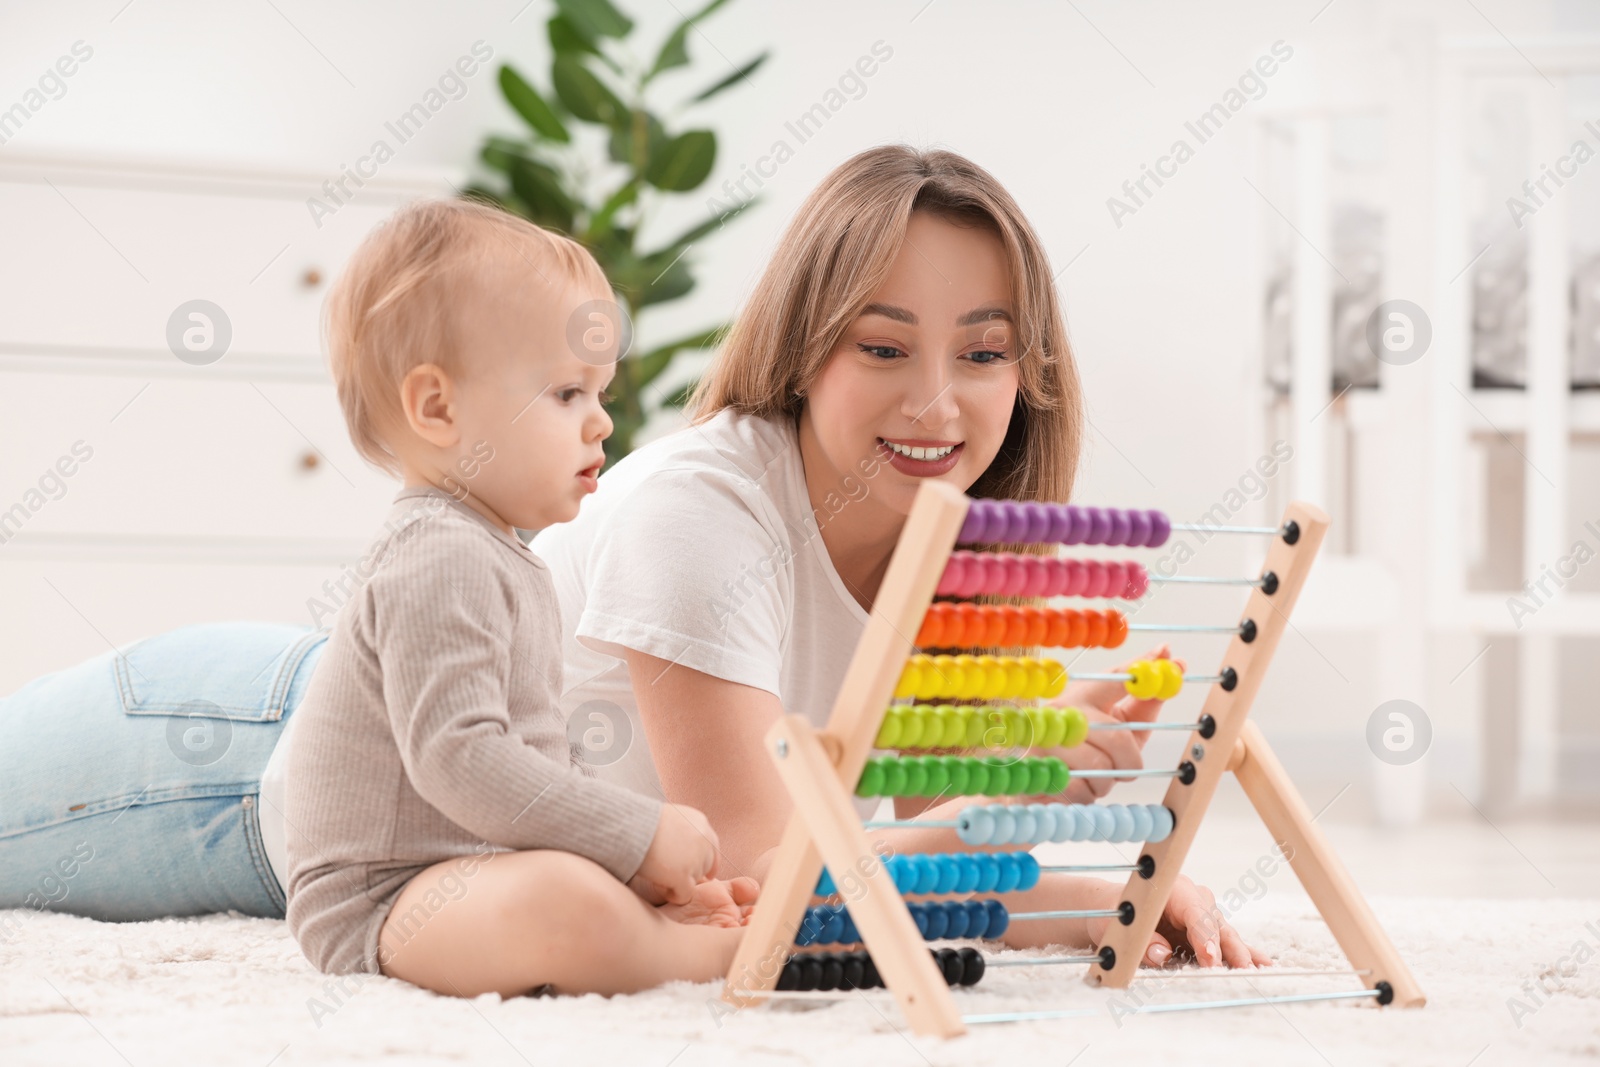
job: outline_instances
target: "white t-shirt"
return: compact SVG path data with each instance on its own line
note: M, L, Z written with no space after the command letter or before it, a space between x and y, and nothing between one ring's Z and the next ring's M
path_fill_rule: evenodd
M563 642L563 713L597 775L655 797L663 795L640 721L623 651L628 648L777 695L786 713L803 715L820 729L825 723L868 617L832 565L811 508L794 424L744 416L725 410L703 424L685 428L635 450L604 474L574 521L540 530L530 547L549 567L561 609ZM281 804L284 754L292 734L292 715L268 763L259 815L268 861L285 881ZM878 809L878 799L852 798L864 819Z
M785 711L824 726L868 616L838 576L823 542L807 491L795 427L791 422L748 417L725 410L701 425L683 428L628 455L604 475L574 521L540 531L530 546L549 566L563 617L563 713L594 733L582 743L599 776L660 797L660 784L643 732L623 650L630 649L777 695ZM857 808L868 817L879 802L857 798ZM699 743L714 747L719 739L706 734Z

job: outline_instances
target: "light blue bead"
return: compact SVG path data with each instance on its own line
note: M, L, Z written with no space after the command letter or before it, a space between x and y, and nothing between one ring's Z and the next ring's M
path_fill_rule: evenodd
M1127 805L1118 804L1111 807L1114 820L1113 840L1117 842L1127 842L1133 840L1134 819Z
M1033 835L1029 838L1029 843L1038 844L1050 840L1054 832L1056 824L1055 807L1047 804L1036 804L1028 806L1035 819L1035 827Z
M1071 805L1056 805L1053 811L1055 823L1049 838L1050 842L1061 843L1073 840L1073 834L1076 828L1076 818Z
M1149 840L1153 825L1153 819L1150 809L1150 805L1130 805L1130 811L1134 824L1132 841L1144 842Z
M1036 819L1030 806L1016 805L1007 809L1014 817L1016 821L1016 829L1013 841L1017 843L1032 843L1036 830Z
M1151 842L1158 842L1165 839L1172 831L1174 824L1172 812L1163 805L1151 805L1151 812L1153 819L1153 826L1151 835L1146 839Z
M1115 818L1108 806L1096 805L1090 809L1093 814L1094 826L1090 839L1098 841L1111 841L1115 828Z
M967 845L984 845L990 843L994 835L995 823L993 815L984 807L975 806L964 809L958 820L957 832L961 840Z
M1011 811L1002 806L997 806L993 809L995 820L995 831L990 843L1001 844L1008 844L1016 842L1016 820Z

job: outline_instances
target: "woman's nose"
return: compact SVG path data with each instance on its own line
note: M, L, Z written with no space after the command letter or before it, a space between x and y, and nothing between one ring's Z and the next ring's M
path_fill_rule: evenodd
M907 392L903 405L903 413L913 421L932 427L942 425L954 418L959 410L954 390L955 383L953 375L936 361L927 361L930 365L920 374L915 387Z

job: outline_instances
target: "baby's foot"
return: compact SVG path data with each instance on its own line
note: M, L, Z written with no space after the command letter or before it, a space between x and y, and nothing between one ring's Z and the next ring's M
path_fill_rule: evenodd
M759 884L751 877L738 877L728 880L710 879L695 886L691 900L684 904L663 904L657 910L675 922L724 927L738 927L746 924L759 891Z

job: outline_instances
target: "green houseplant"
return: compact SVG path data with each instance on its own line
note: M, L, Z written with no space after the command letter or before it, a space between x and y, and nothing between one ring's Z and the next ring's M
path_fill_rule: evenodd
M489 135L481 148L481 160L503 185L475 184L465 192L574 238L591 251L607 275L630 324L645 308L686 297L696 282L686 253L753 202L748 200L708 218L657 247L641 248L640 231L653 209L667 196L689 193L705 182L715 164L717 141L712 130L694 127L672 132L682 114L746 80L768 58L765 51L676 105L669 116L652 102L661 74L690 65L689 40L699 24L728 1L714 0L682 19L647 59L630 47L634 22L607 0L556 0L546 29L553 52L547 93L508 64L499 69L499 83L506 101L528 125L522 138ZM606 443L608 462L626 455L651 411L645 392L680 353L711 347L727 326L720 324L640 352L637 339L618 367L608 408L616 427ZM690 387L685 385L657 402L681 407Z

